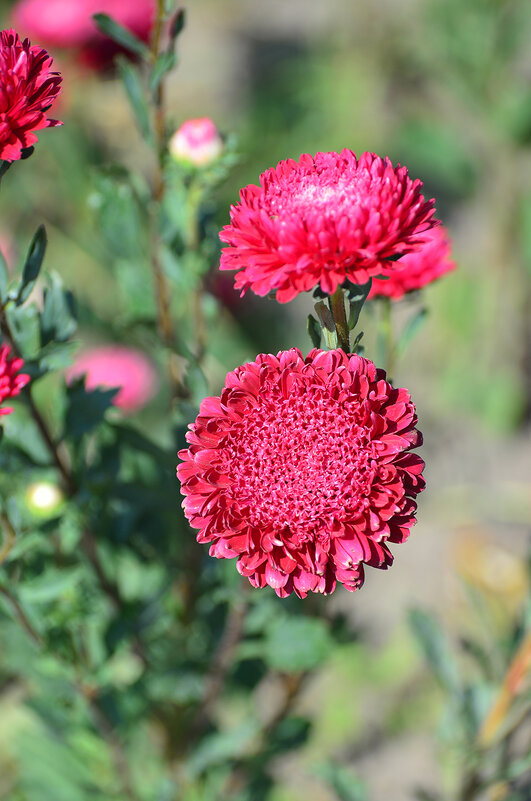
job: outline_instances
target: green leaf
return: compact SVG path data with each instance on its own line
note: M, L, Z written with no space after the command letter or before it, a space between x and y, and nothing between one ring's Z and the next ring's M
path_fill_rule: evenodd
M229 760L239 757L246 753L253 738L258 732L260 728L258 722L252 719L248 719L241 725L204 737L194 750L187 762L187 771L192 777L198 775L207 769L215 765L223 765Z
M315 317L309 313L307 323L307 328L311 341L315 348L320 348L321 344L321 328L318 322Z
M35 356L39 349L40 343L39 320L38 312L34 304L30 304L26 306L14 306L10 303L6 308L5 312L11 332L17 348L24 360L30 360Z
M50 281L50 285L44 289L44 303L41 318L41 340L43 347L52 342L62 343L67 341L75 331L77 326L75 315L74 301L72 293L63 289L62 281L58 274L52 273Z
M120 74L122 81L141 134L148 142L152 142L152 136L148 105L139 70L126 59L118 56L117 61Z
M84 377L71 383L67 389L67 407L65 425L65 435L77 439L91 431L104 420L105 412L111 407L113 398L120 388L106 390L98 389L87 392L84 385Z
M139 39L127 28L118 23L108 15L103 13L95 13L93 18L98 28L101 32L126 49L145 59L149 58L150 51L147 45Z
M327 783L332 789L340 801L367 801L368 797L366 786L351 769L334 763L331 761L320 765L314 771L316 775Z
M332 313L328 307L323 301L318 301L314 307L318 317L323 327L330 332L335 332L335 326L334 319Z
M33 238L28 251L23 269L22 279L19 288L16 300L16 306L21 305L29 296L34 286L40 272L45 253L47 242L46 231L42 224L37 230Z
M348 283L347 288L347 294L349 302L349 317L348 324L349 330L353 330L357 325L361 311L371 289L372 283L372 278L364 284L358 285Z
M79 581L84 569L79 567L66 569L59 570L55 568L49 568L43 575L36 578L32 578L27 583L20 585L19 590L21 599L26 603L36 604L37 603L47 603L55 600L67 592L79 586Z
M419 330L426 321L428 317L428 310L425 308L421 308L408 322L397 343L397 352L401 357L405 352L409 344Z
M280 618L273 621L267 632L265 640L265 658L269 666L277 670L294 672L313 669L325 660L332 650L332 641L328 628L322 620L295 616L288 618Z
M176 64L176 56L174 52L170 51L166 51L159 54L153 66L149 79L149 89L154 93L158 88L164 76L174 68Z
M170 26L170 37L173 42L176 39L184 29L186 21L186 15L185 10L181 8L177 11L172 20Z
M419 609L415 609L410 612L410 624L414 635L423 652L425 658L436 677L442 686L452 694L457 694L461 692L461 686L457 664L445 635L438 621L431 615Z
M0 302L4 302L6 298L6 292L9 280L9 276L5 259L4 255L0 249Z

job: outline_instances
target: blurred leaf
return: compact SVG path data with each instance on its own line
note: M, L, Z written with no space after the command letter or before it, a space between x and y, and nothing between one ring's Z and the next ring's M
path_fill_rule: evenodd
M180 7L176 12L171 22L169 31L171 40L174 41L180 34L183 30L185 26L186 22L186 13L184 9Z
M6 261L4 255L0 249L0 302L4 301L6 296L6 292L9 280L9 276Z
M79 586L79 581L83 573L83 569L79 567L74 568L66 568L60 569L50 568L41 576L32 578L28 581L20 584L19 589L20 597L24 602L33 604L46 603L55 600L68 591Z
M320 765L315 769L314 773L331 787L340 801L367 801L368 797L366 786L357 776L353 771L331 761Z
M240 757L247 752L252 739L256 736L260 728L259 723L255 720L249 719L240 725L203 738L190 757L187 764L187 771L191 776L195 776L215 765L223 765L229 760Z
M461 687L457 664L445 635L435 617L419 609L415 609L410 612L410 625L429 665L441 685L452 694L460 693Z
M57 273L52 273L50 277L50 285L44 289L44 303L41 318L41 340L43 346L53 341L60 343L66 342L76 330L77 326L75 314L74 299L72 293L64 290L61 278Z
M65 435L77 439L90 432L104 420L105 413L112 405L112 400L120 389L98 389L86 391L83 377L72 382L67 388L67 407L65 423Z
M117 61L120 74L140 131L145 140L152 143L152 136L149 113L149 109L142 82L140 73L137 67L133 65L125 58L117 58Z
M95 13L93 18L99 30L105 35L121 46L144 59L149 58L150 51L147 45L139 39L127 28L118 23L108 15L104 13Z
M164 76L174 68L176 64L176 57L174 52L170 51L166 51L161 53L160 53L156 60L149 78L149 89L154 93L158 88Z
M321 342L321 328L318 322L315 317L309 313L307 323L307 329L312 343L315 348L320 348Z
M316 667L330 655L333 643L327 625L321 620L295 616L288 618L282 617L273 621L267 630L264 646L265 650L264 655L266 661L270 667L283 671L297 671L310 670Z
M5 312L11 332L17 348L24 360L31 360L37 353L39 349L40 336L39 325L39 317L38 312L34 304L30 304L25 306L16 306L8 303Z
M37 230L31 242L26 258L16 300L16 306L21 305L29 296L34 286L40 272L45 253L47 242L46 231L42 224Z
M397 351L400 356L404 355L408 346L416 334L421 328L428 318L428 310L425 308L421 308L408 322L401 334L396 345Z
M73 358L73 354L78 347L78 343L72 342L51 342L41 350L38 361L40 369L43 373L49 371L63 369L72 364Z

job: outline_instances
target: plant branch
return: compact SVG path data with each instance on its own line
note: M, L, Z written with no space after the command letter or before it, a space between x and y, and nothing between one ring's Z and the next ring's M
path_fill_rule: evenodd
M40 635L32 625L17 599L4 586L0 585L0 592L10 603L13 608L16 617L21 626L40 649L43 645L43 641Z

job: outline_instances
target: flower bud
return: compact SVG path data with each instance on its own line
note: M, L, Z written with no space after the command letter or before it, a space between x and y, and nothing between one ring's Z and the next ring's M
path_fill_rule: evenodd
M63 503L64 499L64 495L60 488L55 484L47 481L40 481L32 484L27 488L25 496L27 506L32 513L40 517L47 517L52 515L57 512Z
M184 165L192 165L198 167L208 166L219 158L223 150L223 141L213 121L206 117L204 118L192 119L185 121L172 137L169 143L169 151L175 161Z

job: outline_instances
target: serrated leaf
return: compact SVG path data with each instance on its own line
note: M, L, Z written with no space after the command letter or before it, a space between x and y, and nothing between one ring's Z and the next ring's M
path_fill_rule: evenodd
M122 57L117 59L118 66L121 78L132 109L141 134L148 142L152 142L152 136L148 105L139 70L126 59Z
M327 626L322 620L296 616L274 620L266 633L264 657L269 666L275 669L290 672L309 670L316 667L325 660L332 650L332 640Z
M419 609L413 609L409 616L411 628L428 664L441 685L452 694L457 694L461 692L461 686L457 664L445 635L438 621L431 615Z
M105 413L112 405L112 399L120 389L96 389L89 392L84 387L84 377L73 382L67 389L67 407L65 423L65 436L77 439L90 432L104 420Z
M321 328L318 322L315 317L309 313L307 323L307 329L311 340L315 348L320 348L321 344Z
M108 15L104 13L95 13L93 18L99 30L105 35L124 48L145 59L149 58L150 52L148 46L137 37L127 28L123 26Z
M77 327L75 316L74 300L72 293L63 289L62 281L56 273L51 275L50 285L44 289L44 303L41 318L41 342L44 347L52 342L62 343L67 341L75 331Z
M16 299L16 306L21 305L29 296L39 275L45 253L47 242L45 227L42 224L37 230L32 240L28 251L23 269L22 277L18 292Z

